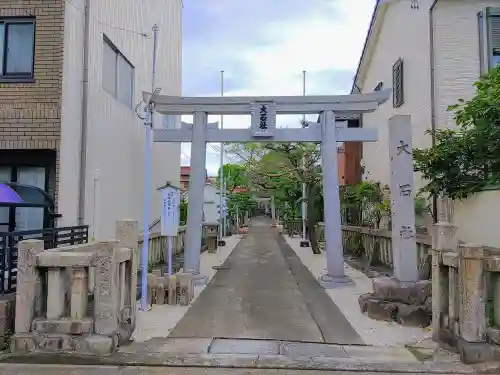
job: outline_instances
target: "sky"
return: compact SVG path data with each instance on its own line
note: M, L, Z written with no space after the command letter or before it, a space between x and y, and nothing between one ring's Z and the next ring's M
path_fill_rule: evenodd
M184 0L183 19L183 96L221 96L221 70L224 70L224 96L303 95L303 71L306 71L306 94L317 95L349 94L367 32L375 0ZM220 165L219 145L208 145L207 150L207 168L209 175L215 175ZM247 128L250 123L250 116L224 116L224 128ZM282 115L277 118L277 126L300 127L300 116ZM182 165L189 165L190 144L182 144ZM210 122L219 121L221 117L209 118ZM193 117L185 116L183 120L191 122ZM231 163L231 155L225 161Z

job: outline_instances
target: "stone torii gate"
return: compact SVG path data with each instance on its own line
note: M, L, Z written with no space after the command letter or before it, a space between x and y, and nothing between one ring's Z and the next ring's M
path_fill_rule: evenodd
M341 221L338 174L337 142L361 141L362 142L377 141L377 131L373 129L348 128L344 126L336 126L335 112L369 113L374 111L390 97L390 89L366 94L359 94L332 96L287 96L265 97L185 97L160 95L143 92L143 100L157 112L166 115L181 115L190 114L194 116L193 124L183 123L180 129L153 129L153 142L192 142L191 153L191 173L188 193L189 199L184 260L184 270L200 276L200 261L203 212L203 193L205 178L206 142L308 142L321 143L324 199L325 249L328 272L320 277L320 282L326 287L333 287L351 281L344 275L344 264L341 234ZM310 123L309 127L276 129L276 114L320 114L320 123ZM247 115L251 115L251 129L218 129L218 123L207 123L207 115Z

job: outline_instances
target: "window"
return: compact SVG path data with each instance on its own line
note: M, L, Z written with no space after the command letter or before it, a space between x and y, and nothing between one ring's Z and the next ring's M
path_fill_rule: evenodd
M130 108L133 108L134 72L134 68L119 50L110 42L108 38L104 37L103 42L103 55L102 78L102 85L104 90L115 98L120 102Z
M0 18L0 80L15 80L32 79L34 70L34 53L35 31L35 23L34 19L20 18L12 17L14 18Z
M500 8L493 8L486 8L484 12L478 12L480 55L480 69L482 75L496 66L500 63Z
M375 88L374 87L374 91L381 91L383 87L383 82L379 82Z
M403 80L404 82L403 71L403 61L400 57L394 64L392 68L393 84L393 107L398 108L404 104L404 87Z

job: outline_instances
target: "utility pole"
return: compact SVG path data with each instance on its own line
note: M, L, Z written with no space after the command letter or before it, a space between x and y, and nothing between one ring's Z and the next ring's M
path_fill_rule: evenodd
M300 247L309 247L309 242L306 237L307 223L307 214L306 191L306 183L302 181L302 200L301 205L302 227L302 239L300 243ZM306 72L305 69L303 72L302 93L304 97L306 94ZM306 127L306 116L304 113L302 118L303 122L302 127ZM305 173L305 157L303 154L302 161L302 168Z
M218 246L225 246L226 243L223 237L224 231L224 215L223 211L224 195L224 183L225 185L223 168L224 166L224 144L225 143L221 142L220 147L220 160L219 183L219 193L220 197L219 212L219 235ZM225 96L224 95L224 70L220 70L220 75L221 97ZM223 129L224 123L224 117L225 116L221 115L220 120L220 128Z
M227 225L229 214L229 195L227 192L227 183L231 177L231 173L228 171L227 170L226 181L224 184L224 197L226 201L226 210L227 210L224 214L224 237L227 237Z
M146 312L149 308L147 301L147 287L149 243L149 223L150 217L151 191L151 137L153 125L153 108L151 99L147 106L146 111L147 113L145 117L144 123L146 130L145 159L145 173L144 188L145 190L143 226L143 246L141 254L141 310ZM152 69L152 95L154 95L157 91L155 87L156 81L156 68L157 46L157 40L159 28L156 24L152 27L153 33L153 46Z
M239 215L239 206L237 205L235 206L236 218L236 235L239 235L240 233Z

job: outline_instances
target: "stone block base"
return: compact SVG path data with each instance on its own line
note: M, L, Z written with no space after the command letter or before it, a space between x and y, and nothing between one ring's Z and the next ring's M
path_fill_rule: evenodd
M69 318L53 319L37 319L33 321L31 332L14 334L10 341L10 349L12 353L51 352L49 353L66 352L73 352L85 354L106 355L112 354L117 352L119 347L130 341L135 327L129 308L124 308L121 313L118 329L114 332L108 335L95 334L94 327L94 321L90 318L86 318L78 320Z
M197 281L206 283L207 276L198 275L194 275L190 273L180 272L170 276L157 276L153 274L148 274L148 301L150 305L154 304L185 305L189 305L194 296L194 285Z
M472 364L481 363L493 360L498 358L498 351L496 351L494 347L485 342L468 342L462 339L458 339L457 343L461 361L467 364Z
M207 245L208 253L216 253L217 251L218 245L218 241L217 237L207 237Z
M11 338L10 349L12 353L19 353L46 352L50 353L65 352L74 352L84 354L91 354L101 356L111 355L117 352L120 345L129 340L132 332L132 330L124 328L114 334L109 336L93 334L79 335L75 335L59 333L49 333L37 332L21 334L16 334Z
M318 281L323 288L328 289L333 289L356 285L350 277L346 275L338 277L333 277L326 274L324 274L318 277Z
M489 327L486 332L487 342L494 345L500 346L500 329Z
M426 327L430 325L432 320L431 287L431 281L425 280L414 282L401 282L393 278L380 278L373 280L373 293L363 294L358 299L361 311L366 314L372 319L384 321L394 321L403 326Z
M36 344L34 336L29 333L24 334L16 334L11 337L10 346L10 351L13 353L27 353L34 352L36 348Z

